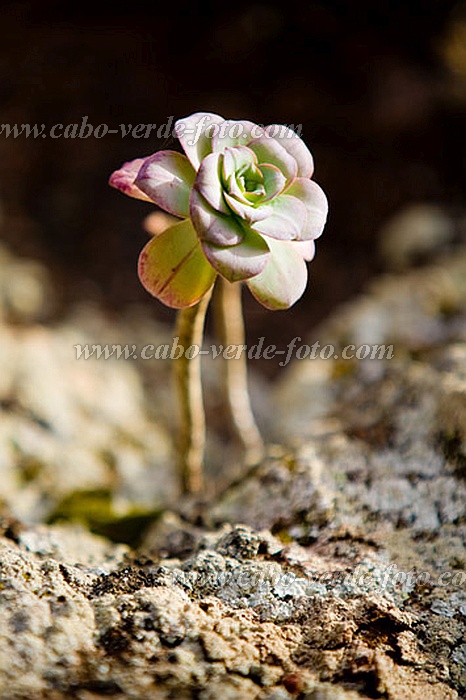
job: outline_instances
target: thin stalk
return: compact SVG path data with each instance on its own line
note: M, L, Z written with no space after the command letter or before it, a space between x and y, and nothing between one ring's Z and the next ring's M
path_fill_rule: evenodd
M254 418L250 402L248 387L246 354L244 346L242 350L238 349L245 344L245 333L242 310L241 291L241 283L231 283L219 277L216 287L215 296L215 319L217 332L224 346L234 345L238 350L234 358L225 360L223 381L225 398L233 430L245 452L245 464L255 464L263 457L264 448L262 439Z
M205 415L203 401L201 379L201 357L199 353L192 359L186 358L184 351L181 356L174 361L174 373L179 403L180 415L180 430L178 448L178 463L182 489L185 494L191 494L200 492L204 485L203 467L205 443ZM178 312L175 332L179 343L185 350L193 345L202 346L205 317L211 295L207 294L194 306L182 309Z

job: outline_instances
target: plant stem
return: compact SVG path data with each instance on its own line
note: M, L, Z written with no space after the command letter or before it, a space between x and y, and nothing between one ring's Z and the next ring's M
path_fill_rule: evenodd
M264 449L263 442L254 419L249 397L248 387L246 353L244 347L234 358L225 360L224 379L224 393L233 429L245 452L245 463L253 464L259 461L263 455ZM245 345L245 334L242 310L241 291L241 283L231 283L219 277L216 288L215 299L215 319L218 333L224 346L233 345L237 347Z
M205 416L202 393L201 376L201 357L199 353L192 359L186 359L184 351L181 356L175 360L174 371L180 411L180 431L178 449L178 463L182 489L185 494L197 493L202 490L204 484L203 471L203 465L205 442ZM202 298L196 305L188 308L180 309L178 313L175 333L181 346L186 350L192 345L202 346L204 323L211 294L209 293Z

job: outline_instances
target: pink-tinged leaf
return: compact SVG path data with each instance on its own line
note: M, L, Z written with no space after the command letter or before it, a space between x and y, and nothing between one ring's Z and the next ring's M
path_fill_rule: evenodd
M287 190L286 193L299 199L304 205L307 211L306 218L300 237L303 241L317 238L323 231L326 222L328 211L328 203L327 198L322 189L314 181L302 178L297 178Z
M313 175L314 167L313 158L308 148L299 136L293 131L286 126L273 124L266 127L265 131L267 135L275 140L294 158L297 163L298 168L297 173L297 177L309 178Z
M279 240L299 240L300 238L302 229L306 221L307 211L303 203L295 197L284 194L272 200L266 205L271 211L270 215L266 218L252 224L253 229L260 233Z
M203 250L210 263L221 275L231 282L244 280L258 274L265 268L270 254L268 246L262 237L249 230L247 231L243 241L234 246L226 247L221 248L207 243L202 243Z
M234 174L229 175L225 182L225 188L224 192L235 197L241 201L245 201L244 194L244 190L240 186L236 177L236 173L232 173Z
M255 207L250 204L243 201L239 201L238 198L229 195L225 193L224 197L232 211L248 223L251 223L263 220L271 214L271 209L267 205Z
M221 174L223 155L218 153L213 153L206 156L200 166L195 181L195 187L213 209L224 214L228 213L228 208L225 202L222 185Z
M258 166L263 176L265 192L265 196L262 201L266 202L274 198L280 194L286 185L286 179L279 169L276 166L268 164L262 164Z
M232 176L236 177L237 173L247 170L251 166L257 166L257 158L254 152L250 149L244 146L237 146L235 147L225 147L223 155L223 174L225 182Z
M190 192L195 180L195 171L186 157L182 154L172 151L161 151L146 159L138 174L135 185L162 209L178 217L185 218L189 217L189 200Z
M266 267L260 274L246 281L249 288L255 298L264 306L272 310L286 309L293 305L302 295L306 287L307 281L307 267L302 255L296 248L297 243L286 241L269 240L271 254Z
M310 261L314 258L315 254L315 244L313 240L308 240L306 241L292 241L293 248L299 252L302 256L305 261Z
M215 152L223 152L227 147L246 146L252 140L259 137L264 133L264 129L256 124L246 120L226 120L221 127L213 137L212 144L212 150Z
M233 148L226 147L223 154L223 178L225 186L225 192L247 205L251 204L252 200L261 198L263 194L247 192L244 179L254 173L260 183L263 191L262 180L262 175L260 171L257 167L257 157L251 150L243 146L237 146Z
M276 166L285 177L288 184L296 177L298 168L297 163L293 156L289 154L281 144L276 140L265 135L252 141L248 144L248 148L252 150L256 155L260 164L268 164Z
M190 215L195 229L199 238L203 241L218 246L229 246L239 244L243 239L245 234L239 222L231 215L227 216L221 214L213 209L193 187L191 194L190 203Z
M158 236L150 240L143 249L139 258L138 274L141 282L148 292L168 306L175 308L182 308L192 306L198 302L212 286L215 280L216 273L207 260L203 253L191 221L187 219L170 227Z
M205 156L212 152L212 132L216 125L221 125L225 120L217 114L200 112L179 120L175 124L175 133L192 165L197 170Z
M143 192L134 184L139 171L146 160L146 158L139 158L134 160L124 163L121 168L113 172L109 179L109 185L131 197L146 201L152 201L150 197Z

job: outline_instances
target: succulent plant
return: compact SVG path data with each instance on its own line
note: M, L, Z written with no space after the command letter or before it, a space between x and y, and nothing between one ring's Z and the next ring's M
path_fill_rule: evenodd
M214 114L200 112L175 122L175 132L185 153L166 150L126 163L110 176L110 184L131 197L153 202L170 216L147 227L153 236L140 253L138 271L141 282L152 295L168 306L180 309L176 328L177 338L184 347L202 344L204 319L214 284L218 277L217 324L224 344L244 346L240 282L244 282L258 301L269 309L287 309L300 298L307 284L307 262L315 256L314 240L323 232L328 210L327 199L321 188L312 180L313 160L308 148L296 133L286 126L272 125L264 128L249 121L231 121ZM203 489L203 462L205 430L199 355L191 360L184 355L174 362L180 409L179 467L183 489L189 494ZM252 413L247 387L246 359L243 355L239 359L229 360L225 372L225 394L233 429L245 449L247 463L261 459L263 444Z
M229 121L210 113L197 113L176 122L175 131L186 154L167 150L125 164L111 176L110 184L131 196L153 202L180 220L149 241L141 253L139 261L139 277L148 291L168 306L182 308L196 304L211 288L218 273L229 282L244 281L259 302L270 309L288 308L302 295L307 283L306 261L314 257L314 241L323 231L327 214L327 199L321 188L312 180L313 160L308 148L297 134L286 126L272 125L264 128L247 121Z

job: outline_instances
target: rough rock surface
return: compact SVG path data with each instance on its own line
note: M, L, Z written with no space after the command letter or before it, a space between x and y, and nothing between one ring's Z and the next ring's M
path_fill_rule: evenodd
M273 394L275 423L269 426L274 441L263 463L240 476L208 504L184 502L158 516L137 553L71 525L37 525L73 490L106 488L121 509L153 499L160 508L174 495L168 434L160 405L150 414L151 379L167 371L116 361L79 363L69 352L88 333L89 342L124 343L135 337L147 339L147 319L134 317L110 322L91 308L52 326L42 325L30 298L26 308L8 302L8 275L2 277L1 352L12 370L0 376L2 512L0 547L0 699L173 698L287 700L355 700L360 697L393 700L453 700L466 696L466 254L460 252L437 265L378 280L366 294L340 311L317 332L321 344L332 343L337 353L349 343L393 343L395 356L389 360L297 360ZM161 401L169 388L161 382Z

